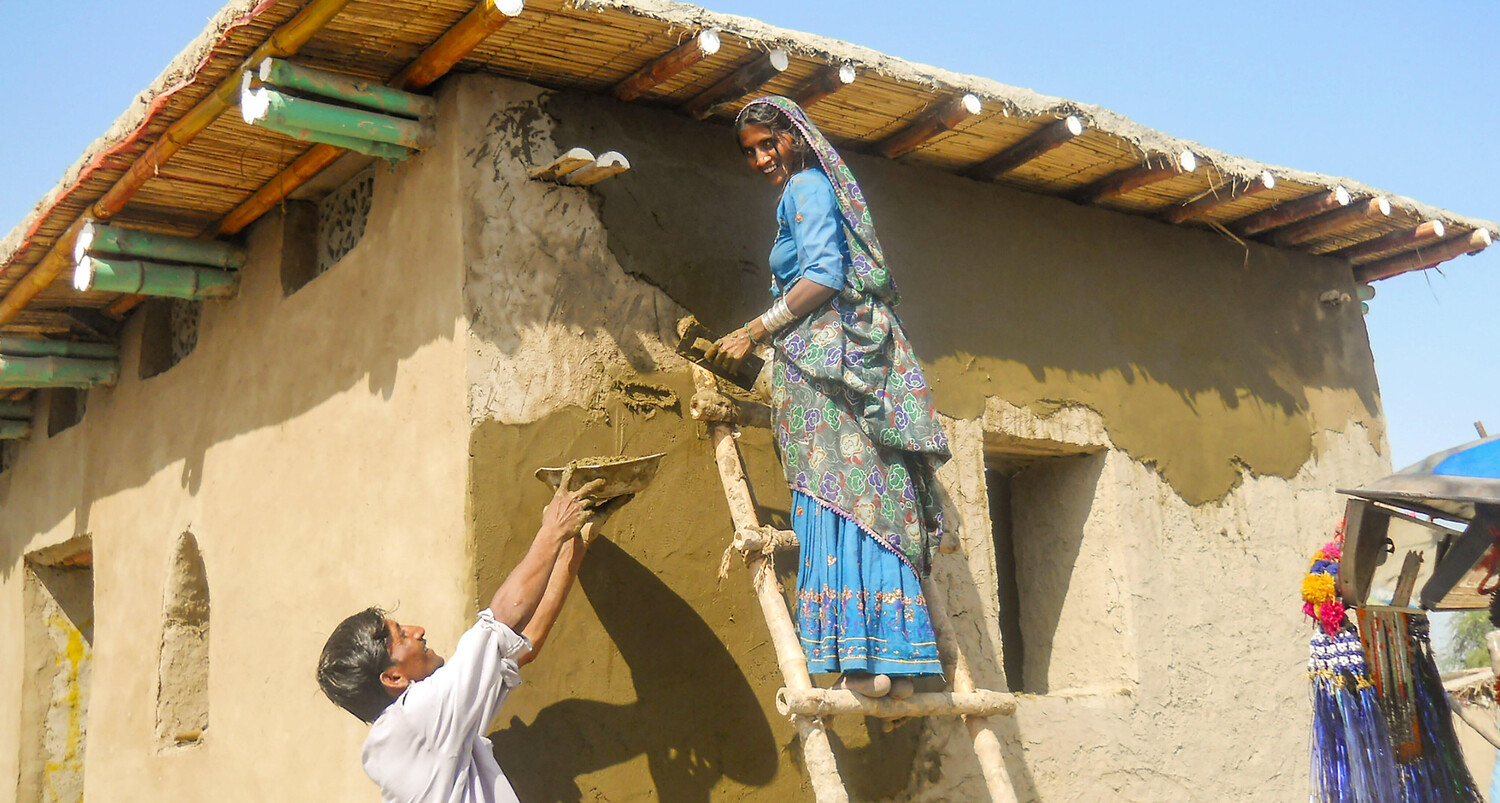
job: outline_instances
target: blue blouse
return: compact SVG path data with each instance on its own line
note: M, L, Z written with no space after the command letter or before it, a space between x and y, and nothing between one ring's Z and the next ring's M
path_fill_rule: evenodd
M789 178L777 208L778 231L770 255L770 266L774 281L771 289L774 295L782 295L801 277L826 287L842 289L850 256L843 230L843 220L831 182L822 170L811 167Z

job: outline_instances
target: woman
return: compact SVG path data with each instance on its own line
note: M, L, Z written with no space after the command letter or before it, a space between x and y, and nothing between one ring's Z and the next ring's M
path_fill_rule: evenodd
M792 525L802 545L797 594L800 636L811 673L844 673L836 685L871 696L910 694L912 676L942 673L932 625L919 577L927 575L930 555L942 536L942 518L932 473L949 455L946 439L935 417L930 391L893 308L899 300L859 186L839 155L794 101L773 95L750 102L736 121L740 146L751 167L783 190L777 209L778 230L770 256L776 298L770 309L715 345L713 359L731 368L757 343L771 343L775 348L772 400L777 441L792 494Z

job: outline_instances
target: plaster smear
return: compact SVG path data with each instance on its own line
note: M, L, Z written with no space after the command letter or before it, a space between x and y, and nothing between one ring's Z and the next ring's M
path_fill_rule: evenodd
M470 317L470 419L528 422L562 406L597 407L617 377L655 371L663 362L681 368L684 364L672 351L675 322L687 313L659 291L627 276L608 252L605 231L588 190L529 180L527 168L551 160L558 151L542 108L543 90L507 82L465 79L459 89L464 131L474 131L462 154L465 197L464 252L468 270L465 293ZM622 387L626 396L651 396L642 388ZM598 152L608 149L599 143L590 143Z

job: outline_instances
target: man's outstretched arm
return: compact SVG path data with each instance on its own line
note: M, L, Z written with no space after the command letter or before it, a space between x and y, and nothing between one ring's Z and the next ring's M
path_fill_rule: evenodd
M559 615L573 585L587 547L582 537L567 539L562 547L553 568L544 593L528 623L524 627L522 634L532 643L532 650L518 659L518 664L524 666L538 657Z
M593 502L587 497L604 485L604 480L596 480L575 491L566 491L567 482L563 482L543 514L542 523L525 557L515 566L495 593L489 607L496 620L519 633L530 622L549 585L559 556L565 544L576 537Z

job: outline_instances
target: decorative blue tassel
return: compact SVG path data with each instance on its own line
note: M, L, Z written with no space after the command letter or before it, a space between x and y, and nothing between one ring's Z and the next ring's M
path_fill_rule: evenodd
M1426 615L1412 615L1409 621L1410 645L1418 720L1421 734L1421 755L1419 760L1423 775L1433 793L1430 799L1438 803L1482 803L1483 798L1467 767L1453 726L1451 711L1430 646Z
M1384 714L1378 706L1358 636L1349 628L1331 638L1318 628L1312 638L1309 668L1312 679L1311 800L1315 803L1405 803L1401 779L1393 759Z

